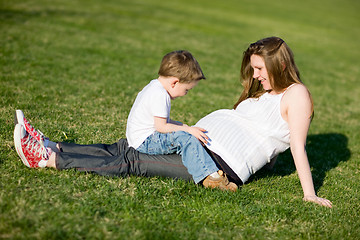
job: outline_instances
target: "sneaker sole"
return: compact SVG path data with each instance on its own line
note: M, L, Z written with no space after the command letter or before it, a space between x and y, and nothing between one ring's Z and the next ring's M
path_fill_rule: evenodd
M30 168L30 165L25 157L25 156L22 150L21 143L21 127L24 127L20 124L16 124L14 132L14 140L15 148L23 163L25 165Z
M14 122L15 126L18 124L22 124L20 125L24 126L24 115L22 111L20 110L16 110L14 116L15 114L14 118Z

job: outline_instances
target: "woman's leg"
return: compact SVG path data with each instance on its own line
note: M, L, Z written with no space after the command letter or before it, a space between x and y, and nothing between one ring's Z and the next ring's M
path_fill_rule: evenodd
M160 176L185 179L191 181L191 177L182 163L180 157L174 154L170 155L162 155L152 156L140 153L131 148L129 148L126 139L121 140L117 143L112 145L105 145L101 144L91 145L82 145L62 143L58 144L49 140L39 131L34 128L26 119L21 110L16 110L15 115L15 126L14 139L16 150L23 161L28 167L40 167L37 163L32 164L35 157L36 163L43 160L47 163L43 167L49 167L56 168L60 170L64 169L75 168L81 171L85 171L97 173L101 175L123 175L154 176ZM43 154L36 156L32 156L32 151L27 151L27 147L34 149L41 150ZM28 161L31 157L32 165L30 166Z
M47 166L61 170L74 168L82 172L89 172L107 176L126 176L131 175L151 177L154 176L160 176L178 179L183 179L191 181L191 176L187 171L181 160L181 157L175 154L167 155L149 155L140 153L133 148L129 147L126 139L122 139L118 142L111 145L95 144L97 145L90 145L60 144L60 148L66 151L52 154L49 159ZM88 150L92 151L93 155L86 155L83 150ZM80 152L75 152L76 148ZM64 152L69 150L71 152ZM94 152L95 149L99 150Z
M84 155L95 156L113 156L118 154L118 150L117 143L111 144L96 144L84 145L72 143L59 142L58 144L57 142L57 148L58 148L60 152L67 153L71 153Z
M74 156L78 155L101 156L105 157L108 156L112 156L117 154L117 144L115 143L111 145L103 144L83 145L72 143L64 143L60 142L58 143L50 141L48 146L52 151L53 152L49 157L49 159L46 166L49 167L56 168L56 162L55 164L56 155L55 153L63 152L64 153L70 153L74 154Z

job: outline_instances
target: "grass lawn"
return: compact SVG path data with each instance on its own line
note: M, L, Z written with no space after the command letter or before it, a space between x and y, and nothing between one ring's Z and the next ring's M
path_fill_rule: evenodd
M360 94L359 79L360 2L355 0L284 1L246 0L199 1L123 0L11 0L0 0L0 239L323 239L360 239ZM235 194L208 189L180 180L135 177L115 178L79 173L74 170L60 171L49 169L28 169L21 162L15 151L13 141L13 115L15 109L22 109L32 124L55 141L69 141L82 144L101 143L112 143L125 136L126 119L138 91L151 80L155 78L162 56L171 50L186 49L193 53L201 65L207 78L185 97L174 101L172 107L172 118L191 124L212 111L223 108L231 108L241 92L239 73L242 53L250 43L262 38L275 35L283 38L293 50L304 82L312 92L315 104L315 116L310 129L307 148L317 194L334 202L331 209L302 201L302 191L291 156L288 151L281 155L273 170L261 170Z

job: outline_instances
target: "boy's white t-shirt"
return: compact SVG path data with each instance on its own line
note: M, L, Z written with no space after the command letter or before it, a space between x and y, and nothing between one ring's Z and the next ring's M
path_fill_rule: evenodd
M158 80L154 79L139 92L132 107L127 121L126 136L130 147L132 147L136 149L143 143L146 138L156 131L154 124L154 117L166 118L169 123L170 116L171 104L171 99L169 94Z

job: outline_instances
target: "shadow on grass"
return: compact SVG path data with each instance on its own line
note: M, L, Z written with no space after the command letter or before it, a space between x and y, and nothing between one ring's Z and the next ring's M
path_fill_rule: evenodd
M339 163L349 160L351 153L347 146L348 144L348 139L345 135L336 133L330 133L326 134L309 135L307 139L307 152L311 168L312 168L312 174L316 191L322 186L327 172L332 169L337 167ZM290 150L288 150L281 154L280 154L274 167L271 171L265 168L256 173L249 181L253 181L260 178L268 176L284 176L289 175L296 171L292 156Z

